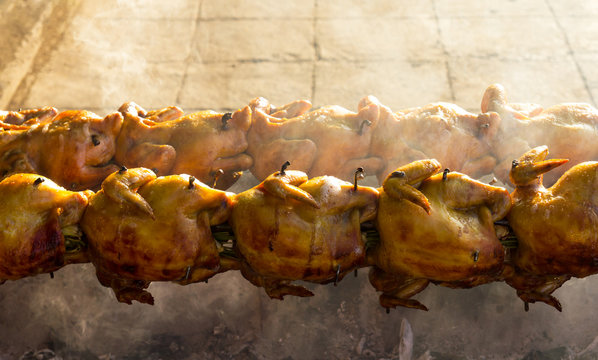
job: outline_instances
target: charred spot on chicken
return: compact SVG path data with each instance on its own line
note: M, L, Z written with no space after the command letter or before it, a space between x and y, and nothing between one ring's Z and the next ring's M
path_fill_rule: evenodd
M228 128L228 121L232 119L232 113L228 112L224 114L221 119L222 123L222 130L227 130Z

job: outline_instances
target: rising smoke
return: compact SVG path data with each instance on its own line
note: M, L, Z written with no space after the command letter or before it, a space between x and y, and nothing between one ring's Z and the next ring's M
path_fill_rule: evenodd
M592 317L598 285L593 278L572 280L555 293L565 306L562 314L543 304L532 305L529 313L524 312L522 303L511 288L502 283L490 284L468 290L454 290L432 286L417 297L430 308L430 312L402 309L394 310L388 315L377 303L377 295L368 283L366 270L361 270L358 277L349 276L336 287L307 285L317 295L312 298L288 298L284 301L270 300L261 289L255 288L235 273L219 275L208 282L183 287L173 284L154 283L149 287L156 300L155 306L137 304L129 305L117 303L111 291L100 286L95 279L93 266L87 264L70 266L56 273L53 280L44 275L3 284L0 294L0 302L5 310L0 315L1 356L15 357L32 349L50 347L67 357L84 354L98 356L110 354L118 358L137 359L169 355L181 358L383 358L398 357L402 320L407 320L412 326L414 359L426 353L493 359L518 358L533 349L546 350L565 347L577 353L593 342L598 330Z
M410 352L400 348L401 340L409 346L409 337L404 324L409 323L413 333L412 359L450 358L518 359L533 350L549 351L563 347L565 352L579 353L591 345L598 335L598 326L592 315L598 304L598 277L571 280L554 293L565 309L560 313L543 304L533 304L527 314L514 290L503 283L494 283L467 290L453 290L432 285L416 297L431 310L427 312L400 308L387 313L378 305L378 296L367 280L367 269L359 270L359 277L348 276L336 286L305 285L316 294L313 298L288 298L283 301L270 300L261 289L252 286L237 272L223 273L205 283L183 286L167 283L153 283L149 289L155 297L156 306L118 303L110 289L103 287L97 282L92 264L70 265L56 273L53 280L47 275L6 282L0 289L0 359L17 358L26 351L50 347L65 358L111 357L118 359L178 358L183 359L253 358L258 359L300 359L397 358ZM81 95L67 83L54 96L58 107L86 107L86 96L100 96L102 106L114 107L131 97L149 108L175 103L175 97L160 90L160 81L168 81L168 77L151 77L153 67L131 42L122 43L123 50L102 36L102 29L123 23L112 19L97 28L96 22L89 22L84 36L73 34L66 41L79 42L82 50L68 66L85 70L73 76L85 79L98 90ZM257 180L248 176L230 191L239 192L256 184ZM135 11L136 2L118 1L128 11ZM434 98L447 97L439 89ZM598 352L594 347L587 349L586 355ZM370 177L364 185L373 185L375 178ZM102 58L101 67L91 61ZM162 61L181 60L166 56ZM107 10L107 17L116 14ZM81 61L90 63L82 67Z

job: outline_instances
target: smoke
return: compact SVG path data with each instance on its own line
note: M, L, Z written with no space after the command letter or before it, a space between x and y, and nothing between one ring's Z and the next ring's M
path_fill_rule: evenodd
M427 312L405 309L397 309L388 314L377 304L377 295L367 281L367 270L361 270L358 277L348 276L336 287L305 284L317 295L312 298L288 298L283 301L270 300L261 289L256 289L235 272L219 275L208 282L183 286L166 283L153 283L149 289L156 298L156 306L136 304L130 305L118 303L109 289L101 287L95 279L93 265L70 265L57 272L54 279L44 275L4 284L1 289L0 335L2 355L15 357L31 349L49 347L66 357L77 355L99 356L109 354L119 358L147 358L151 356L175 356L179 358L319 358L399 357L401 339L401 324L405 319L411 325L413 336L413 359L428 353L474 358L500 359L519 358L532 349L545 351L563 346L579 353L598 336L598 326L591 319L598 287L594 278L572 280L555 293L565 306L562 314L543 304L532 305L529 313L523 312L523 304L509 287L500 283L490 284L467 290L455 290L431 286L417 297L431 309Z
M152 2L151 7L147 2L119 0L109 6L91 2L73 0L61 4L76 15L63 21L70 24L65 34L53 34L50 28L48 36L61 37L54 47L38 54L39 72L35 77L35 86L31 86L25 101L17 106L36 107L50 103L61 110L70 108L87 109L101 113L113 112L123 103L132 99L146 108L155 108L177 102L177 92L183 80L184 64L190 54L195 22L190 19L199 3L193 6L180 1L172 3ZM158 46L148 46L148 44L161 44Z
M156 306L118 303L111 290L99 285L92 264L68 265L55 273L55 278L45 275L6 282L0 288L0 358L17 358L28 350L50 347L65 358L92 358L112 356L118 359L139 359L158 358L201 359L235 358L244 359L293 359L400 358L409 357L401 346L409 341L408 325L412 332L412 358L518 359L534 350L549 352L563 347L574 354L595 355L598 325L592 316L597 305L598 277L570 280L554 293L564 306L562 314L543 304L533 304L527 314L512 288L503 283L493 283L466 290L455 290L432 285L415 297L429 308L429 312L400 308L387 313L378 305L378 295L367 280L367 269L360 269L358 277L348 276L336 286L303 284L316 294L311 298L288 298L283 301L269 299L263 290L250 285L237 271L218 275L207 282L185 286L168 283L153 283L148 290L154 295ZM166 10L184 16L191 11L183 6L186 2L152 2L152 6L145 6L146 2L118 0L116 6L82 13L72 21L73 31L67 32L61 46L53 52L28 99L32 105L48 104L62 108L91 108L99 112L113 111L124 101L133 100L149 109L174 104L183 75L180 67L190 52L192 28L176 27L162 16ZM319 83L318 102L354 107L347 99L357 99L369 90L389 98L381 98L384 104L420 105L428 101L450 98L448 86L418 86L398 100L394 94L417 83L432 84L446 74L434 62L417 57L421 44L404 52L400 40L415 33L430 49L436 42L431 26L420 26L420 22L412 21L395 40L384 61L394 61L394 54L400 54L404 62L390 73L377 63L364 63L374 53L385 47L395 19L386 19L383 27L371 27L373 42L356 53L352 35L347 37L345 23L336 20L325 22L319 30L333 39L321 44L320 55L325 60L346 59L349 63L322 62L316 68ZM238 193L259 183L250 175L245 175L230 191ZM299 86L274 77L268 82L281 90ZM150 41L147 34L154 34L156 43L172 45L166 48L139 46ZM373 175L360 184L372 186L378 183ZM269 68L250 64L265 74L269 74ZM366 80L368 76L383 80L374 85ZM285 72L296 67L284 63ZM250 88L254 81L240 82Z
M494 170L497 177L506 182L512 160L517 159L527 151L538 146L547 145L549 152L549 158L559 158L570 159L569 163L552 170L544 175L544 185L549 186L555 183L569 168L582 162L598 159L598 153L593 145L598 131L596 124L598 117L598 109L589 104L583 103L562 103L544 108L540 105L529 103L515 103L508 100L508 90L499 85L490 85L484 94L482 105L482 111L495 111L501 116L501 126L499 131L491 142L493 152L497 159L498 163Z

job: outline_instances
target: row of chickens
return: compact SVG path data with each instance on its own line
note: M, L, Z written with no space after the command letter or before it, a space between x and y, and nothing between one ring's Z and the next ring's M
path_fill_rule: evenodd
M483 95L480 114L473 114L451 103L434 103L422 107L394 112L372 96L361 99L356 113L338 106L328 106L310 111L311 104L304 100L295 101L281 107L275 107L263 98L257 98L248 105L232 113L202 111L185 115L180 108L173 106L149 112L134 103L123 104L119 111L102 118L88 111L67 111L59 113L53 108L0 113L0 177L16 173L38 173L71 190L97 189L102 181L121 166L150 168L160 175L188 173L206 184L215 184L218 189L227 189L234 183L240 172L250 169L258 180L263 180L289 158L296 169L306 172L310 177L329 175L345 180L351 180L353 168L361 167L369 174L375 174L380 182L397 166L417 160L435 158L451 170L464 172L475 178L491 173L507 184L511 160L534 147L547 144L555 156L572 159L572 164L587 160L598 160L598 149L595 145L598 131L598 110L587 104L563 104L545 109L535 104L508 104L504 87L492 84ZM548 183L553 184L568 166L549 174Z
M203 281L226 270L237 270L254 285L262 287L271 298L282 299L285 295L312 296L310 290L292 283L297 280L319 283L338 282L347 274L361 267L370 267L370 283L381 293L380 304L387 309L402 306L426 310L425 306L412 297L432 283L453 288L467 288L494 281L506 281L526 304L541 301L561 310L561 304L550 294L571 277L584 277L598 272L598 162L585 162L572 167L548 190L542 184L542 174L564 164L567 160L545 160L548 150L543 146L532 149L511 164L510 177L516 188L511 194L504 188L485 184L460 173L442 170L440 163L432 159L414 161L389 173L379 189L357 184L364 170L356 169L353 184L331 176L309 178L304 172L288 169L288 162L255 187L237 194L214 189L190 175L158 176L147 168L122 168L106 177L98 192L66 190L45 177L32 174L14 174L0 182L0 281L13 280L36 274L52 272L67 264L92 261L101 285L112 288L120 302L154 303L147 289L151 281L172 281L183 285ZM512 232L518 240L517 248L505 249L500 241ZM223 233L223 224L228 224L230 231Z

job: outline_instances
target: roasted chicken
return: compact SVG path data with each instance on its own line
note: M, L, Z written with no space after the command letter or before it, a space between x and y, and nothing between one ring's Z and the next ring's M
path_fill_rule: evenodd
M339 106L328 106L308 112L311 105L308 101L296 101L276 109L265 98L256 98L249 104L253 109L253 123L248 135L249 146L247 151L254 159L252 174L262 181L286 160L290 160L295 168L305 172L311 177L325 175L335 176L344 180L352 179L354 169L361 166L367 174L376 174L382 166L382 160L368 155L372 133L378 121L379 109L378 104L362 104L356 114Z
M398 168L387 176L381 190L376 224L381 242L367 255L374 266L369 278L375 288L383 293L380 297L380 304L387 309L402 306L427 310L424 305L410 297L421 291L431 282L454 288L466 288L496 280L503 269L504 250L495 232L494 222L506 216L511 206L510 196L506 189L492 186L474 180L463 174L447 171L434 175L441 167L437 160L420 160Z
M402 164L424 159L435 158L446 167L454 171L461 171L475 178L491 173L496 163L490 148L490 141L497 131L500 125L500 119L497 113L472 114L454 104L446 103L434 103L419 108L409 109L394 113L387 107L380 104L375 97L369 96L360 102L360 108L369 104L377 104L380 109L380 118L376 127L373 131L370 154L384 160L385 164L377 174L379 180L383 181L386 175Z
M339 281L345 274L364 264L365 254L365 245L361 237L360 224L375 217L378 192L375 188L357 186L330 176L317 177L309 180L304 172L288 170L282 170L271 175L259 185L237 195L230 222L236 237L236 248L243 261L242 274L256 286L264 287L266 292L271 298L282 299L284 295L313 296L311 292L302 287L290 284L295 280L325 283Z
M225 269L221 266L218 247L211 233L210 226L226 222L231 210L232 194L210 188L187 175L174 175L157 178L151 170L142 168L124 169L109 176L102 184L102 190L94 196L82 222L82 227L88 236L91 256L102 284L113 288L119 301L130 303L133 299L145 303L153 303L153 299L149 293L143 290L152 281L172 281L184 284L202 281Z
M110 163L115 152L115 140L120 130L122 123L122 116L118 113L114 113L102 118L91 112L81 110L62 112L53 118L47 119L25 131L17 130L13 131L9 139L0 141L0 173L2 177L15 173L36 173L50 178L60 185L72 190L94 189L111 173L118 170L118 166Z
M68 191L45 177L33 174L16 174L3 179L0 184L0 282L17 279L42 273L50 273L69 263L84 261L86 257L79 251L82 247L81 233L77 226L88 203L88 197L92 195L92 191L76 192Z
M153 297L145 290L151 281L172 281L181 284L187 284L205 280L217 273L229 269L233 264L221 263L218 246L212 235L210 227L225 222L230 214L233 194L213 189L199 182L190 175L176 175L157 177L151 170L143 168L123 169L109 176L102 184L102 189L92 198L81 224L88 237L91 259L95 266L98 278L102 284L113 289L119 301L129 303L133 300L153 305Z
M0 123L0 152L4 147L4 146L18 138L25 132L30 128L22 125L18 125L6 124ZM8 170L3 170L0 174L0 180L10 173Z
M547 145L553 155L562 158L568 158L571 162L548 174L543 179L548 184L554 184L559 177L574 164L589 160L598 160L598 149L595 145L598 131L598 109L588 104L580 103L565 103L553 106L543 110L539 105L531 104L512 104L508 103L505 89L501 85L493 84L486 90L481 105L482 111L493 111L498 113L502 119L501 128L491 145L499 163L493 173L503 181L507 181L512 160L517 158L523 153L538 146Z
M530 278L529 284L523 281L507 281L518 290L518 295L526 302L543 301L560 310L560 305L556 299L549 294L558 287L548 286L544 283L537 284L537 277L544 277L549 284L554 283L554 279L563 279L558 285L560 286L569 276L582 277L598 273L598 212L598 162L585 162L572 167L552 186L547 189L542 185L542 174L562 165L568 161L559 159L545 160L549 149L545 146L539 146L527 152L517 160L513 161L509 179L516 187L512 194L513 206L508 216L508 221L518 240L518 246L513 258L516 275Z
M58 114L58 110L53 107L43 107L45 108L14 111L0 111L0 123L7 124L29 126L39 123L52 118Z
M192 175L202 182L211 185L215 183L217 188L226 189L236 181L240 172L251 167L252 159L243 153L247 147L246 133L251 125L251 109L247 106L232 113L219 113L207 110L182 116L182 109L171 107L153 112L147 112L134 103L125 103L120 109L124 116L124 124L117 141L116 161L128 167L144 167L152 169L160 175L179 174L183 173Z

